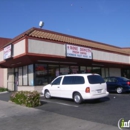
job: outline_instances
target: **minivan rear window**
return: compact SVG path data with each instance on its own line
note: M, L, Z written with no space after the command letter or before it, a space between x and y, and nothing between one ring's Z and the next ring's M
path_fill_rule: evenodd
M104 83L105 83L104 79L99 75L89 75L88 78L89 83L91 84Z
M69 84L67 85L72 84L84 84L85 83L84 78L85 77L79 76L65 76L63 80L63 83L61 84L65 85Z

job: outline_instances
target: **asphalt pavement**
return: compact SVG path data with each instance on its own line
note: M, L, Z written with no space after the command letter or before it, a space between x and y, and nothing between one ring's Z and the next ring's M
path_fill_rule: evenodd
M2 93L4 94L0 94L0 130L19 130L17 129L24 130L67 130L65 129L72 130L113 130L119 130L118 127L113 126L95 122L88 121L72 117L59 114L52 112L42 110L34 108L28 108L24 106L17 105L11 102L9 102L10 94L12 93Z

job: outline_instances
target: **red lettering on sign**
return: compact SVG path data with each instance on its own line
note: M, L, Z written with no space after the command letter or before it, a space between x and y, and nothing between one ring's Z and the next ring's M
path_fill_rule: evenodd
M76 50L77 52L78 48L79 47L74 46L70 46L71 51L72 50Z

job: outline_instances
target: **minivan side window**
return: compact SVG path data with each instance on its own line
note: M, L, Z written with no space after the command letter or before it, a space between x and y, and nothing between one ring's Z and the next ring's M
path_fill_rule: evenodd
M74 84L84 84L85 83L84 78L83 76L65 76L63 80L63 83L61 84L65 85L69 84L67 85Z
M59 85L62 77L60 77L58 78L51 83L53 85Z
M99 75L89 75L88 78L89 83L91 84L104 83L105 83L104 79Z

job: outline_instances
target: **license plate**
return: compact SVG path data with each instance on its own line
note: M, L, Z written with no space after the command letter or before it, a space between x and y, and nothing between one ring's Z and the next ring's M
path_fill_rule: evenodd
M101 90L103 89L99 89L98 91L97 89L97 93L101 93Z

